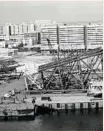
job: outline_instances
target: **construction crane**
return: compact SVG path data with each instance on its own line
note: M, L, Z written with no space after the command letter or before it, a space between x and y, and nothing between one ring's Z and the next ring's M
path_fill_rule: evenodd
M48 43L49 50L51 55L52 54L55 57L54 50L52 46L51 40L50 39L51 38L51 35L48 33L48 36L45 36L43 38L46 39L47 43ZM54 46L57 46L57 56L59 60L60 45L59 45L59 26L57 25L57 28L56 28L56 34L57 34L57 43ZM48 32L48 31L47 31Z
M58 24L56 29L57 35L57 46L58 44L57 53L57 58L55 55L54 50L51 43L50 38L50 34L47 35L49 36L45 36L42 38L46 39L46 40L48 44L50 54L52 54L53 58L52 62L53 61L57 61L59 58L59 29ZM41 89L41 86L37 84L33 77L31 76L33 75L29 75L25 74L25 83L27 88L29 85L32 86L32 84L35 88L40 89ZM42 79L42 83L45 83L44 82L44 78ZM41 77L43 77L42 75L41 73ZM49 71L48 74L49 76ZM38 81L40 81L39 79ZM44 84L40 84L42 85ZM42 87L43 87L44 86L42 86Z
M53 56L54 54L52 50L52 46L49 38L46 38L48 45L50 51L50 55L52 53Z

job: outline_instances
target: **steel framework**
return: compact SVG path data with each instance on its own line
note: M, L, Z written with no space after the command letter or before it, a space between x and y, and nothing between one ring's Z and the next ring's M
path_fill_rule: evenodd
M63 90L80 89L86 89L88 88L89 82L92 79L96 79L100 81L102 81L103 77L102 73L103 71L103 49L101 48L97 48L92 50L80 52L71 52L68 57L58 59L53 62L39 66L38 71L38 76L36 80L35 78L35 85L38 84L38 85L37 89L39 86L44 90ZM32 76L33 78L35 77L33 76Z
M56 61L45 64L41 66L39 66L39 70L38 70L41 75L42 84L42 88L47 90L48 89L63 89L63 90L76 88L79 89L84 89L88 87L88 83L91 79L95 79L102 80L103 78L102 74L103 70L103 49L99 48L88 51L85 51L80 53L78 52L74 52L76 53L71 52L71 55L65 58L60 59Z

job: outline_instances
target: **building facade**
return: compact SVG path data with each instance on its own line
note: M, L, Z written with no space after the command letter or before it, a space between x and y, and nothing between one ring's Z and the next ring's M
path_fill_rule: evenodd
M32 46L37 44L38 38L38 33L36 32L32 33L24 33L23 44L28 46Z
M41 28L41 50L50 50L50 47L48 43L47 38L50 40L50 43L53 50L57 50L57 27L55 26L44 26L42 27Z
M72 50L78 50L93 49L98 47L102 47L103 43L103 26L101 25L96 24L94 25L60 25L58 26L59 30L58 29L59 35L59 40L60 50L65 50L63 51ZM49 39L53 49L58 49L56 48L57 46L57 25L53 26L47 26L49 25L41 27L41 38L42 50L44 47L44 50L48 50L49 48L47 40L48 37Z
M88 25L86 26L87 30L86 28L87 34L86 32L87 36L86 34L87 40L87 49L93 49L98 47L102 47L103 43L103 25L99 24L101 25Z
M60 46L61 50L65 50L78 49L85 49L84 36L84 26L82 25L74 25L68 26L70 25L66 26L68 25L62 25L64 26L60 26L59 29Z
M57 29L57 25L56 21L44 20L38 20L33 23L27 23L23 22L20 24L9 24L0 25L0 41L10 41L8 40L15 42L20 43L25 41L27 44L30 43L34 43L41 44L41 50L51 50L49 49L57 50L58 48L58 39L59 41L60 50L64 50L62 51L69 50L76 50L93 49L99 47L101 47L103 44L103 25L101 24L93 24L79 25L75 25L59 24ZM50 46L47 40L47 37L50 41ZM57 34L59 34L58 38L57 35ZM57 30L58 28L58 32Z
M57 30L57 25L55 26L45 26L41 28L41 41L42 45L45 45L43 46L45 49L47 44L47 50L48 48L47 38L49 38L53 49L57 49L58 46L57 41L58 43L57 38L57 33L59 34L59 38L58 38L59 40L60 50L64 50L79 49L85 49L84 36L84 26L72 26L62 25L58 27L58 33Z

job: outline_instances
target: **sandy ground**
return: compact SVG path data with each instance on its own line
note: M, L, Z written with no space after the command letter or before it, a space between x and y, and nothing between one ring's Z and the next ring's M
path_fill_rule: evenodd
M48 56L36 55L37 56L34 55L30 56L26 55L28 56L24 56L20 55L22 56L14 59L17 61L22 65L25 65L20 67L21 68L16 69L21 72L21 71L25 72L29 74L34 74L32 73L37 72L39 65L42 65L52 61L52 56Z

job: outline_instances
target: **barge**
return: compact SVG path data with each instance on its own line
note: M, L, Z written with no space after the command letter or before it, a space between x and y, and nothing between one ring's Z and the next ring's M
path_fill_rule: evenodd
M22 103L18 104L0 104L0 121L5 121L20 120L34 120L34 107L31 103L25 104L27 103Z

